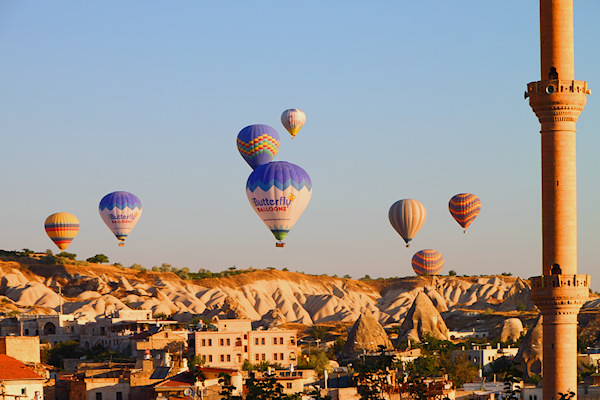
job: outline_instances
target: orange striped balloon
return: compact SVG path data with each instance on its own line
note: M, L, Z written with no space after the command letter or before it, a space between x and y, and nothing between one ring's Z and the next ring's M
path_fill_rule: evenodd
M61 212L50 215L45 221L45 231L50 238L57 246L61 251L67 249L73 239L77 236L79 229L79 221L74 215L66 212Z
M444 259L442 255L438 251L430 249L424 249L414 254L411 261L412 267L416 274L421 276L426 275L436 275L440 273L443 267L444 263Z
M449 202L449 210L454 219L463 227L465 232L470 225L479 214L481 207L481 201L476 195L468 193L461 193L452 197Z
M399 233L406 243L406 247L410 247L409 241L410 242L421 228L426 220L427 215L426 210L424 205L418 201L413 199L404 199L396 202L390 207L388 215L391 224L398 233Z

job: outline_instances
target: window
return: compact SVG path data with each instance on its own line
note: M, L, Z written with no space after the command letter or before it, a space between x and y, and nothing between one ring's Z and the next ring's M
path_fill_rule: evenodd
M255 338L255 345L258 345L259 343L259 339L257 338Z
M276 345L277 345L277 339L275 336L273 339L273 344Z
M26 395L26 388L22 388L21 391L21 395Z
M265 345L265 338L263 338L265 337L261 338L261 345Z
M212 363L213 359L212 355L208 355L208 359L210 363L211 361Z
M227 338L226 341L226 345L229 346L230 344L230 338Z
M220 346L224 346L224 340L222 337L220 340Z
M274 353L273 356L273 360L275 360L276 362L277 358L277 353Z
M286 385L287 389L292 389L292 384L291 382L287 382Z
M230 362L231 360L231 355L229 354L227 354L227 361Z
M284 343L284 338L282 337L280 337L280 344L283 345Z
M116 392L116 400L123 400L123 397L122 392Z
M259 361L259 354L256 354L255 356L255 360L258 361Z
M243 337L245 341L247 338L247 334L244 334Z
M290 340L291 345L295 345L295 338L291 337Z
M266 355L264 352L261 356L262 361L265 361L266 359Z
M236 356L238 364L239 363L242 361L241 356L242 355L238 354Z
M95 396L96 398L96 400L102 400L103 396L102 398L102 393L96 392Z
M225 361L225 356L224 355L220 355L220 361L223 362Z
M206 339L202 339L201 342L201 346L206 346Z
M208 346L212 346L212 339L208 339Z
M244 352L247 353L248 352L247 345L244 345Z
M283 362L284 358L284 353L280 353L280 360L282 360Z

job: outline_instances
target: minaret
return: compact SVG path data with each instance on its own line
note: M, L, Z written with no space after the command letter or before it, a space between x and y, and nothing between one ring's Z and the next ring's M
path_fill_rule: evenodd
M529 83L525 94L541 124L542 180L542 224L543 246L542 276L532 277L532 298L543 316L543 400L557 400L564 394L577 391L576 357L577 353L577 316L582 305L588 298L590 275L577 275L576 151L576 122L586 103L586 95L590 93L586 81L574 81L573 0L540 0L541 77L540 81Z

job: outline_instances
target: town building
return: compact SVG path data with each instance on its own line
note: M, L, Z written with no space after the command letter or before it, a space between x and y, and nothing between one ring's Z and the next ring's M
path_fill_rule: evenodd
M22 400L41 400L44 395L44 378L35 372L20 361L14 358L4 354L0 354L0 395L4 398L18 398Z
M297 365L298 348L297 343L297 332L293 330L251 330L251 320L236 319L228 320L214 319L218 331L208 331L194 332L194 354L203 357L207 366L222 368L230 368L237 369L241 368L245 359L254 364L266 361L280 364L284 366Z
M452 360L455 361L459 356L464 355L467 360L471 362L485 373L490 371L492 362L502 357L506 357L513 358L518 352L518 348L506 347L508 348L501 348L499 343L495 349L490 345L480 346L476 345L471 349L452 350Z

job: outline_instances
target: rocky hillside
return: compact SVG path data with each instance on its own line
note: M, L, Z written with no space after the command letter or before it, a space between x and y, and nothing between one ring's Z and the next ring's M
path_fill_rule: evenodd
M60 305L59 286L63 294L63 312L75 314L83 322L122 308L147 309L183 320L199 315L209 317L216 315L251 319L266 326L288 323L311 324L333 322L355 322L363 313L370 312L382 325L401 324L418 293L424 292L431 300L436 309L443 314L450 330L468 328L461 315L478 314L477 322L483 320L493 311L533 310L528 282L518 278L503 276L477 277L410 277L399 279L368 281L309 275L277 270L260 270L222 278L213 278L194 281L181 279L172 273L141 272L127 268L93 264L89 266L65 265L49 265L37 262L0 261L0 311L9 316L17 312L44 313L55 313ZM590 300L589 306L597 306L597 300Z

